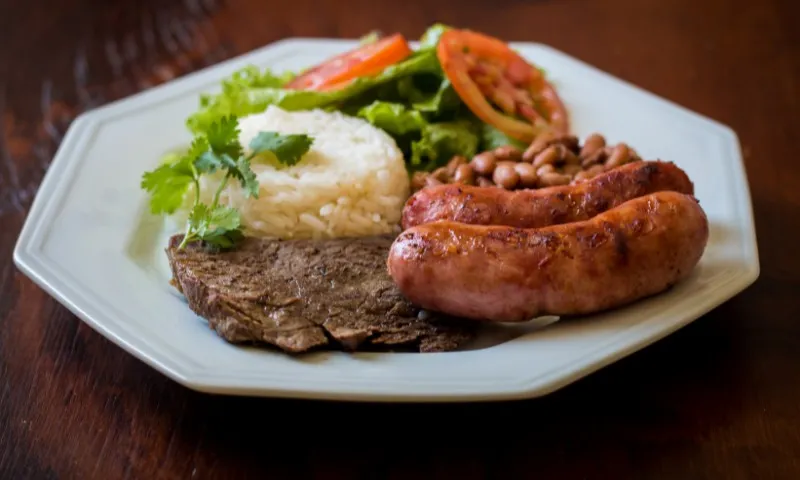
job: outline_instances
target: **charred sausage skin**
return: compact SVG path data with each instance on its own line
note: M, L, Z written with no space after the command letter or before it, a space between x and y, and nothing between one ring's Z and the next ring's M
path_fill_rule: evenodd
M699 261L706 247L709 232L707 217L693 196L671 191L662 191L635 198L588 220L539 228L522 229L504 226L475 225L445 221L424 224L406 230L393 242L387 262L388 271L404 295L412 302L424 308L456 316L486 321L519 322L543 315L574 315L587 314L621 306L663 291L687 277Z
M627 164L603 173L583 183L538 189L509 191L504 189L453 184L441 185L423 189L411 196L404 207L401 224L404 229L440 220L450 220L463 223L481 225L504 225L522 228L534 228L585 220L634 198L654 192L669 190L692 195L694 191L693 184L685 172L671 162L648 161Z

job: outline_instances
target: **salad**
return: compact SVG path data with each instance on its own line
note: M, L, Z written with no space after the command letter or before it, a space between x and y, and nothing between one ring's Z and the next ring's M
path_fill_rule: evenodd
M386 36L372 34L363 38L359 46L303 71L277 73L250 65L223 80L221 93L201 95L199 109L187 119L187 126L194 135L207 135L223 118L244 116L264 111L271 104L286 110L303 110L317 108L337 111L362 118L391 135L404 153L410 174L416 171L431 171L443 165L457 154L471 159L477 152L507 145L524 147L544 131L567 133L569 126L567 113L555 90L545 77L544 72L524 59L503 41L481 33L435 24L423 34L416 49L399 33Z

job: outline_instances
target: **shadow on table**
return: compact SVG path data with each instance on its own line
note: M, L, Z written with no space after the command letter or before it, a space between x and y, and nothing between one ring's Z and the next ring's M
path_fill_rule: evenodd
M753 365L745 363L751 355L738 332L724 323L740 307L730 302L665 339L546 397L526 401L474 404L383 404L300 401L206 395L180 386L114 346L64 311L56 320L75 324L71 345L64 344L64 337L43 335L40 354L56 360L68 349L74 360L53 366L58 374L39 386L41 399L66 399L63 407L53 406L56 424L59 410L71 425L96 425L95 429L76 429L69 435L75 442L95 445L119 444L124 455L146 452L164 462L188 462L201 472L221 466L235 465L236 472L245 475L278 469L322 469L324 465L341 469L347 478L365 471L396 470L399 465L439 465L450 463L466 468L499 468L505 477L521 474L507 469L536 464L540 470L603 478L602 466L610 462L626 468L635 463L658 463L663 453L673 459L703 445L706 440L738 423L744 403L755 401L748 387L756 380ZM59 442L62 435L52 432L38 442Z
M180 441L192 446L201 441L207 450L256 458L267 442L271 451L295 451L299 441L315 454L334 462L370 462L367 457L389 459L398 463L404 457L432 459L452 447L466 448L485 458L485 449L504 448L498 459L521 451L560 472L570 466L573 455L620 462L658 462L658 448L679 450L727 428L736 418L746 394L736 362L744 357L736 350L740 348L715 319L700 320L670 337L572 385L540 399L514 402L470 404L415 404L399 405L302 401L220 397L191 392L176 385L168 389L181 400L166 408L161 397L151 397L151 408L158 408L165 420L175 424ZM728 307L722 305L713 318L725 318Z

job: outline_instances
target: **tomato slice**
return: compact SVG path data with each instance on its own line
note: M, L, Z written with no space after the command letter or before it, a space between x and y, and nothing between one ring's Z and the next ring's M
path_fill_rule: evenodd
M541 72L499 39L469 30L450 29L441 35L437 48L437 56L447 77L462 100L477 117L511 137L523 142L529 142L545 131L557 133L569 133L568 113L555 90L546 80Z
M285 87L289 89L326 91L341 88L355 78L374 75L381 72L385 68L406 58L412 53L410 46L403 35L398 33L391 35L336 56L310 69L289 82Z

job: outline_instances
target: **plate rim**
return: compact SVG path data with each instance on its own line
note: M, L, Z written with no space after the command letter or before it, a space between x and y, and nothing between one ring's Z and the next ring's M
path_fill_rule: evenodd
M733 147L731 162L737 160L732 179L738 193L735 197L743 232L749 233L741 248L750 249L746 268L737 267L732 283L721 301L709 302L693 309L668 329L626 344L626 348L619 349L617 341L608 343L603 349L591 351L594 360L578 368L563 367L526 381L509 384L495 391L456 392L428 391L401 392L391 389L352 392L344 383L337 389L317 390L283 384L279 386L224 385L218 379L212 384L213 376L175 364L171 358L134 345L103 321L86 311L95 309L94 305L87 306L75 301L81 294L68 285L60 285L53 281L43 260L36 253L35 233L47 222L46 214L51 204L64 197L69 191L69 185L81 169L75 165L78 157L72 153L91 138L101 121L124 112L129 107L145 108L161 98L185 94L202 82L204 88L209 83L208 74L214 70L219 78L247 63L259 63L257 58L280 46L306 47L334 43L344 45L353 44L355 40L338 38L288 37L218 63L82 113L73 120L39 186L14 247L13 260L18 269L52 297L93 329L136 358L185 387L205 393L280 398L300 398L316 400L385 402L458 402L515 400L543 396L570 384L671 334L739 294L755 282L761 273L751 194L738 136L731 127L641 88L551 46L536 42L508 42L515 48L522 47L544 49L647 96L654 100L708 123ZM70 180L64 183L60 174L71 167Z

